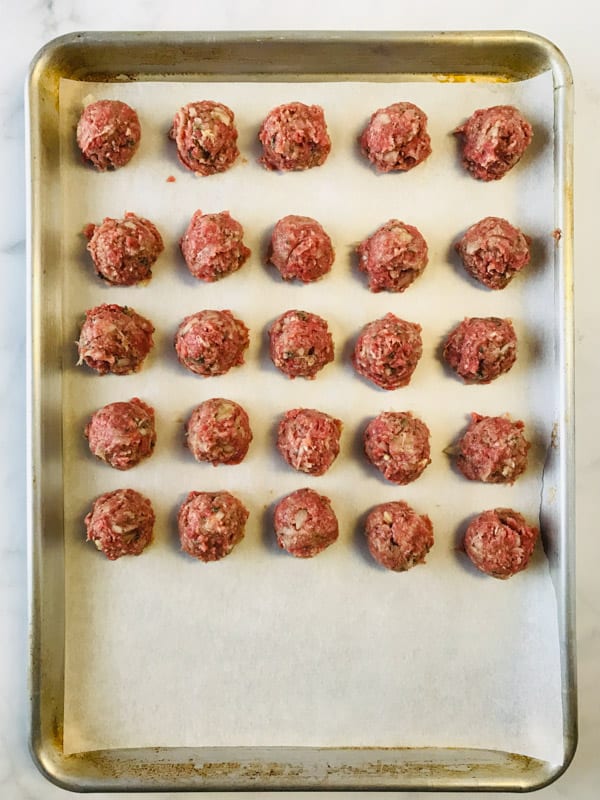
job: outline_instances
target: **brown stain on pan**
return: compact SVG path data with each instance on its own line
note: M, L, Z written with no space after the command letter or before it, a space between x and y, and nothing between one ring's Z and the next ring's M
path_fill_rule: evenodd
M104 776L122 780L136 778L150 786L151 782L176 784L183 780L216 781L221 783L229 779L239 787L239 781L254 782L285 778L290 779L314 778L310 782L315 783L314 776L307 776L305 765L267 761L213 761L199 762L193 758L179 762L144 762L139 760L114 758L109 751L93 751L69 755L65 760L81 760L94 767L96 771ZM462 780L470 773L474 773L479 781L487 778L493 782L497 777L500 764L498 758L488 761L466 760L462 763L443 764L435 760L413 760L396 763L380 759L358 765L326 765L322 775L315 781L319 784L326 784L328 778L346 779L391 778L407 775ZM533 770L543 770L544 762L521 754L503 753L503 765L511 775L526 775ZM419 748L379 748L384 751L408 753ZM339 748L343 751L365 751L364 747ZM450 753L461 753L460 748L443 748ZM155 752L159 758L161 751L158 747Z
M431 78L441 83L477 83L481 82L494 83L507 83L514 82L514 79L506 75L488 74L433 74Z

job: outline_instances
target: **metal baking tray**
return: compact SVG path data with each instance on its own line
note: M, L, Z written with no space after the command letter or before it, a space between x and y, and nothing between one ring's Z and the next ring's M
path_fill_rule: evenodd
M30 746L34 762L49 780L68 789L81 791L268 790L532 790L550 783L565 770L573 757L577 739L574 606L574 485L572 223L572 79L568 65L554 44L529 32L472 32L148 33L75 33L58 38L44 47L33 60L26 89L28 110L29 310L28 361L30 713ZM64 655L65 623L61 390L63 341L60 282L55 277L60 255L54 231L59 225L58 87L60 78L102 81L261 81L362 80L407 81L523 80L551 71L554 87L554 221L560 235L553 253L557 326L555 337L557 422L544 476L557 489L551 502L542 502L542 530L556 595L561 654L564 757L557 765L509 752L458 748L288 748L276 746L257 748L157 748L96 751L67 756L63 755Z

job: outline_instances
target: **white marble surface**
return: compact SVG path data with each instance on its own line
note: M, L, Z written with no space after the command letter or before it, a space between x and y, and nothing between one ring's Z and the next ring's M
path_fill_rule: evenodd
M544 800L598 798L600 789L600 597L596 572L600 557L600 538L593 520L600 476L600 419L597 414L598 365L596 342L600 341L600 315L597 311L600 277L593 246L600 200L600 160L596 154L600 108L600 51L597 40L600 13L592 0L573 0L555 5L546 0L505 0L501 3L462 0L410 3L408 13L399 0L335 0L303 4L222 0L216 3L154 0L22 0L15 2L2 3L0 98L0 174L4 175L0 197L0 259L3 288L0 299L0 506L4 521L0 528L0 796L4 800L50 800L68 795L42 778L28 757L26 729L27 711L26 677L27 661L25 495L25 214L23 84L29 61L40 46L57 35L73 30L124 29L258 30L263 29L463 29L516 28L534 31L552 39L565 53L574 72L576 91L576 161L575 190L576 238L577 450L577 580L580 744L572 766L562 778L536 795Z

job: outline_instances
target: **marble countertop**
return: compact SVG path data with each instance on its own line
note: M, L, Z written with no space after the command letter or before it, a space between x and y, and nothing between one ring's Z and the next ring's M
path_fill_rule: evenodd
M436 30L501 28L530 30L548 37L563 50L573 69L576 91L576 154L575 165L576 270L577 562L579 705L580 741L575 759L563 777L536 795L544 800L597 798L600 781L600 596L595 571L600 559L600 538L592 521L600 476L600 461L596 449L600 440L600 418L596 412L599 383L596 342L600 340L600 315L597 311L597 298L600 293L600 272L590 256L600 198L600 161L596 153L598 119L600 114L598 26L600 14L591 0L574 0L567 6L540 0L504 0L501 5L468 0L444 3L428 0L410 6L410 15L403 11L403 4L396 1L321 0L318 4L274 4L269 2L224 0L214 4L183 1L172 3L147 0L93 2L89 0L23 0L3 6L2 34L3 68L0 78L0 172L5 176L0 200L0 248L4 288L0 296L0 373L4 375L0 396L0 504L5 520L0 529L0 609L0 797L6 800L52 800L68 794L47 782L36 770L27 751L27 655L25 425L25 348L26 280L23 86L28 65L38 48L57 35L74 30L165 29L177 30L376 29Z

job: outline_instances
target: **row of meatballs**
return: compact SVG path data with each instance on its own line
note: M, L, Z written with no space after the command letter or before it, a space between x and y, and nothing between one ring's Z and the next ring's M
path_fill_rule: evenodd
M97 275L110 285L129 286L146 282L152 277L152 268L164 248L162 236L153 222L128 211L122 219L106 218L98 225L91 223L85 227L84 232ZM356 247L359 269L367 275L369 289L373 292L403 292L422 274L428 262L428 244L418 229L397 219L390 219ZM467 273L481 284L493 290L503 289L530 261L530 239L503 217L488 216L471 226L454 246ZM208 282L219 280L239 270L252 253L243 241L243 226L227 212L207 213L196 210L180 242L181 253L190 272L195 278ZM320 279L331 270L335 256L331 238L317 220L307 216L287 215L274 225L265 261L275 267L283 279L309 283Z
M487 483L511 484L526 470L530 442L525 438L523 421L511 421L508 416L483 416L473 412L470 424L455 446L447 449L447 453L454 456L456 465L466 478ZM368 459L389 482L404 486L417 479L431 462L430 433L428 426L411 412L386 411L369 421L363 433L363 448ZM86 425L85 434L92 454L115 469L127 471L152 454L156 443L155 414L151 407L137 397L127 401L113 402L97 410ZM220 465L238 465L246 456L253 438L249 417L244 408L234 401L226 398L209 398L195 407L185 425L185 444L197 461ZM338 456L343 425L340 420L322 411L308 408L296 408L285 412L277 426L277 448L288 465L297 471L316 476L325 475Z
M154 325L130 307L104 303L87 311L78 340L79 364L83 363L100 374L127 375L139 370L152 347ZM357 373L382 389L391 390L408 385L422 355L421 326L388 313L383 317L366 324L356 339L351 361ZM244 363L244 353L249 345L249 329L228 310L205 310L187 316L179 325L173 341L178 361L192 373L205 377L222 375ZM488 317L465 319L451 331L443 347L443 356L446 362L466 383L477 384L489 383L511 369L517 357L517 338L510 319ZM326 320L315 313L294 309L281 314L269 327L270 355L273 364L287 377L313 379L328 364L334 360L334 343Z
M519 110L508 104L477 110L461 125L454 130L462 145L462 164L471 175L484 181L498 180L518 163L533 138L532 127ZM262 150L261 163L266 169L287 172L307 169L323 165L332 149L322 106L291 102L274 107L262 122L258 135ZM201 177L227 171L239 156L234 112L225 104L209 100L187 103L175 115L168 135L175 143L179 160L184 167ZM361 152L378 172L407 171L422 163L432 153L426 113L412 102L397 102L374 112L358 139ZM76 138L84 160L100 171L115 169L127 165L139 147L141 127L136 111L124 102L116 100L100 100L85 106L77 125Z
M191 491L179 509L177 519L181 550L204 563L225 558L243 538L249 512L238 498L226 491L210 492ZM538 529L530 525L520 513L508 508L497 508L478 515L468 526L464 535L464 549L476 568L493 577L506 579L527 567L539 534ZM112 561L126 555L140 555L152 540L155 516L151 501L133 489L120 489L102 495L96 499L85 519L87 538ZM434 543L433 525L428 515L420 515L404 501L392 501L375 506L367 516L364 528L369 551L377 563L388 570L403 572L423 562ZM273 516L273 527L278 546L297 558L312 558L333 544L339 536L338 521L329 498L308 488L302 488L286 496L276 505Z

